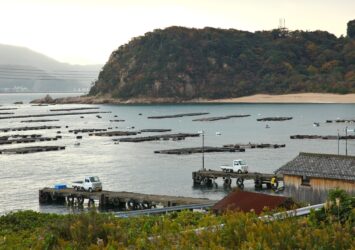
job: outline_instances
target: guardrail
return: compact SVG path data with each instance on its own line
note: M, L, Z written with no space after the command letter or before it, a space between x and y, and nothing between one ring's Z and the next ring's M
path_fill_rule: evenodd
M259 217L259 219L263 220L267 220L284 219L289 217L293 217L302 216L310 214L311 210L318 210L324 207L324 206L323 202L322 204L313 205L305 207L299 208L300 209L291 210L283 212L276 213L272 215L268 215Z
M161 208L157 208L141 210L136 210L120 212L115 213L116 218L117 217L128 217L145 215L160 214L177 211L186 210L199 209L203 209L212 207L215 203L208 203L204 204L200 204L184 205L174 206Z

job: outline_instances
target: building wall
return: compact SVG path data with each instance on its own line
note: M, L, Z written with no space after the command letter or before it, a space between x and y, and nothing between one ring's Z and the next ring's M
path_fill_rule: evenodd
M285 175L284 178L285 191L285 195L290 196L297 201L306 202L306 203L315 204L321 203L326 201L328 194L329 190L337 188L343 189L352 195L355 195L355 182L351 181L327 179L315 178L310 178L309 185L302 185L302 177L298 176L289 176Z

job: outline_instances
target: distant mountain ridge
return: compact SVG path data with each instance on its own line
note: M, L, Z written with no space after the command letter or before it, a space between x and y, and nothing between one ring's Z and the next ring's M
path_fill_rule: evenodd
M24 47L15 46L0 44L0 92L83 92L88 91L92 82L96 80L102 65L73 65L59 62L49 57Z
M224 98L237 97L261 93L272 94L300 93L304 92L337 93L355 93L355 20L348 22L348 37L337 37L325 31L289 31L285 29L278 29L266 31L249 32L231 29L218 29L214 28L194 29L179 27L170 27L163 30L159 29L147 33L143 36L134 38L127 44L120 47L112 53L91 90L89 96L108 96L121 99L144 98L172 98L176 100L190 100L196 98Z

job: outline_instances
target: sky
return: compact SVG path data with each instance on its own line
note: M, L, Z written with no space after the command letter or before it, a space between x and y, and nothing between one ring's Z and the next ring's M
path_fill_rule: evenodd
M280 18L284 18L286 27L291 30L325 30L338 36L346 34L346 23L350 20L355 19L355 0L0 0L0 44L23 46L44 54L59 61L74 64L104 64L108 59L112 51L127 43L134 37L143 35L147 32L172 26L180 26L200 28L209 27L254 31L259 30L270 30L278 27Z

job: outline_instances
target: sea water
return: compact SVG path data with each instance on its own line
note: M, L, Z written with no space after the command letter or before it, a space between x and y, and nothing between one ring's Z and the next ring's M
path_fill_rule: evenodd
M73 181L92 175L99 176L105 190L137 192L141 193L221 199L229 192L223 188L222 180L218 180L219 187L209 188L194 188L191 173L202 167L202 154L178 155L154 154L154 150L171 149L189 147L201 147L202 137L187 138L181 141L155 141L136 143L123 143L116 144L111 140L118 137L100 137L83 134L83 140L77 140L75 135L67 130L90 128L126 131L137 131L141 129L171 129L173 133L196 133L203 130L205 134L204 139L205 146L222 146L226 144L247 143L261 143L286 144L286 148L270 149L246 149L246 152L204 153L205 168L218 170L221 164L231 164L234 159L244 159L252 172L272 173L284 164L297 156L299 152L311 152L337 154L339 149L341 154L345 154L345 141L340 141L339 146L337 140L291 140L290 135L303 134L330 135L345 134L345 127L354 128L355 124L349 123L325 123L326 120L345 119L355 119L355 104L163 104L141 105L68 105L32 106L29 101L43 96L43 94L0 94L0 108L15 107L16 110L0 112L13 112L17 115L54 113L48 109L87 107L99 107L99 111L107 111L112 113L99 114L103 118L98 118L93 114L66 116L12 119L0 120L0 128L47 125L61 126L60 129L0 133L0 136L10 134L41 134L47 137L55 137L60 130L62 139L55 141L26 144L2 145L0 149L38 145L53 145L66 146L66 150L19 155L0 155L0 213L21 209L30 209L38 211L62 213L73 212L71 208L64 206L41 206L38 202L38 190L44 187L52 187L59 182L69 184ZM147 116L168 115L192 112L209 112L204 117L249 114L249 117L206 122L192 121L199 117L185 117L165 119L148 119ZM294 118L288 121L258 122L257 119L272 116L289 116ZM30 119L59 119L59 122L31 123L21 123L21 121ZM347 140L348 154L355 155L355 140ZM245 181L246 188L253 189L253 181ZM157 135L161 133L145 133L137 136ZM24 105L14 105L14 101L24 101ZM122 118L125 122L109 122ZM320 122L320 127L313 126L313 122ZM58 94L53 97L69 95L67 94Z

